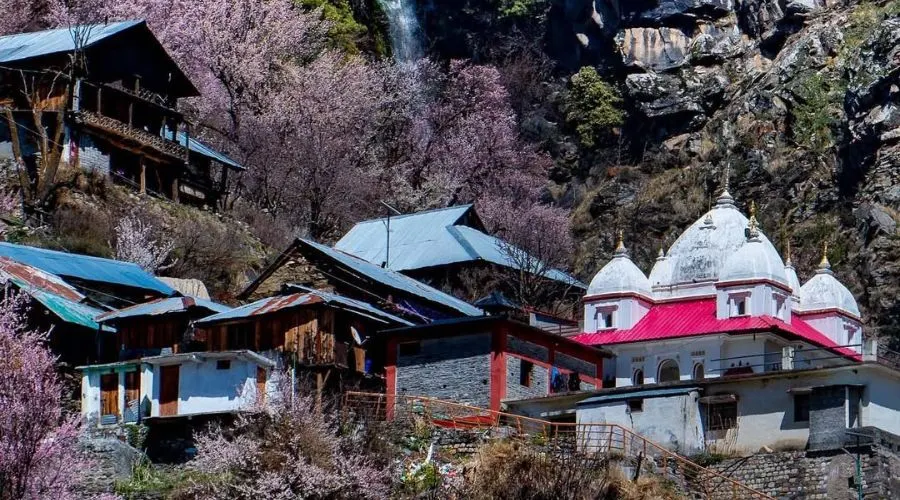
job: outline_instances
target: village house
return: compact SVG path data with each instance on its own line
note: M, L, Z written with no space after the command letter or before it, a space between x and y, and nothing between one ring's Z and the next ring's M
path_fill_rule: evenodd
M243 300L256 300L283 293L285 287L300 285L307 288L326 291L374 305L380 309L416 324L428 323L434 320L484 315L484 311L468 303L405 275L311 240L298 238L237 296Z
M400 272L437 288L445 290L465 289L467 285L464 281L484 271L526 273L543 277L542 288L554 291L553 296L560 298L568 296L575 298L585 291L585 285L567 273L549 266L524 250L488 233L473 204L467 204L358 222L334 244L334 248L382 267ZM496 283L498 292L514 293L501 283Z
M20 160L34 172L36 162L58 159L60 163L102 173L114 181L139 191L190 204L214 206L224 191L229 171L243 171L242 166L192 137L190 125L178 108L178 99L200 95L194 85L166 52L144 21L135 20L102 24L77 26L0 37L0 105L6 111L0 122L0 157ZM41 151L41 139L48 139L53 148L53 155Z
M381 310L367 303L325 291L293 287L293 291L264 299L195 321L194 341L202 344L205 351L217 351L233 349L249 349L262 354L288 369L293 381L313 383L318 396L328 387L340 392L344 388L383 390L384 353L381 345L370 340L379 330L401 326L412 326L411 322Z
M583 430L594 424L618 424L682 454L713 453L751 453L763 449L837 450L860 437L878 432L900 434L900 408L894 395L900 390L900 372L878 357L876 341L864 338L860 312L853 294L832 274L826 252L815 275L801 285L789 257L784 261L760 229L751 203L749 220L739 211L726 188L711 210L688 228L656 262L648 278L629 258L621 238L612 260L594 276L584 300L584 332L572 339L588 345L602 346L615 354L615 389L505 402L509 411L538 418L575 419ZM606 444L584 435L581 445L601 450Z
M112 307L150 298L167 296L176 293L172 289L134 264L125 262L0 242L0 276L6 287L25 294L31 299L27 318L29 327L49 333L50 347L64 364L71 366L92 362L117 360L113 343L115 328L110 325L102 325L94 319Z
M500 316L486 316L478 318L465 318L437 321L427 325L410 326L382 331L378 336L385 346L385 372L388 409L392 407L392 397L400 395L432 397L500 411L503 401L598 389L603 387L604 361L612 355L599 347L587 346L529 325Z

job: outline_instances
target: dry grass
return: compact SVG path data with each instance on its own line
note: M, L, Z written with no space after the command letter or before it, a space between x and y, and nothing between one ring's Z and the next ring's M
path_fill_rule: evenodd
M519 443L507 442L496 442L484 446L473 461L467 480L463 497L478 500L482 499L537 500L565 499L578 500L608 499L633 500L682 498L668 483L655 477L645 476L634 482L626 477L617 463L599 459L553 456Z

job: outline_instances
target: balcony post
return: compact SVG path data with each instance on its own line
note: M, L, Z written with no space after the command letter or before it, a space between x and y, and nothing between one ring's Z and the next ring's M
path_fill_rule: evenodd
M794 356L794 346L787 346L782 348L782 357L781 370L793 370Z
M144 156L142 154L139 158L140 166L140 194L146 194L146 164L144 160Z

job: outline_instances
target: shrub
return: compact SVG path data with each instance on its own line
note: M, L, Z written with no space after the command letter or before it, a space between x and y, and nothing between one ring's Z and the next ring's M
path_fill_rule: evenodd
M571 87L564 103L566 120L574 126L580 142L588 148L601 145L613 135L613 130L624 123L624 114L622 110L622 99L616 89L602 79L594 67L584 67L571 78Z

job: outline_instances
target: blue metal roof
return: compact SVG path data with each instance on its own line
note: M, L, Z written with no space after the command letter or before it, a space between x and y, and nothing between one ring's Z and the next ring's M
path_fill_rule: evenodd
M61 320L65 322L83 326L90 329L97 330L101 326L93 319L104 311L92 307L82 303L78 303L40 289L31 288L22 290L43 305ZM104 326L104 331L116 331L112 327Z
M186 134L182 131L178 131L176 135L176 142L193 152L211 159L231 168L238 170L245 170L245 167L241 165L226 155L213 149L194 138ZM171 130L167 127L163 127L161 135L165 138L171 138Z
M175 290L145 271L135 264L126 262L78 254L74 254L14 244L0 242L0 256L19 262L62 277L76 278L87 281L106 283L152 291L163 295L170 296L176 294Z
M86 33L87 38L82 47L87 47L118 33L144 23L141 19L104 24L88 25L61 28L28 33L15 34L0 37L0 63L6 63L54 54L70 52L76 50L74 34L79 33Z
M204 326L212 324L237 320L281 311L297 307L323 303L327 304L331 303L346 306L354 312L378 321L394 323L409 326L414 324L406 320L381 310L367 303L320 290L311 290L298 293L265 298L252 303L201 319L194 322L194 326Z
M393 270L386 269L367 261L339 250L305 239L299 239L299 241L315 249L350 269L380 284L415 296L430 302L454 309L468 316L482 316L484 312L468 303Z
M194 308L205 309L213 313L221 313L231 309L227 306L203 299L192 297L173 297L171 298L157 299L146 303L138 304L117 310L103 313L96 317L95 320L102 323L106 323L112 321L127 318L162 315L173 313L185 312Z
M476 228L460 224L462 220L474 206L470 204L403 215L390 218L390 247L388 268L397 271L407 271L462 262L484 261L516 269L522 267L510 257L509 246L499 239L483 232ZM387 248L387 219L381 218L358 223L352 228L335 244L335 248L380 266L384 262ZM561 271L553 269L544 273L547 278L586 288L586 286L573 277ZM537 269L542 266L535 265L530 267Z
M608 403L628 400L653 398L688 394L699 389L697 386L691 387L682 387L670 388L650 389L629 391L603 395L598 395L578 402L577 406L592 404Z

